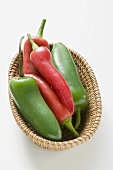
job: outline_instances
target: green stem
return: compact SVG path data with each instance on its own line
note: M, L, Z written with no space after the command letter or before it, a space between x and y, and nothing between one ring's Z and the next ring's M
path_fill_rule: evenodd
M77 112L75 112L76 119L75 128L77 130L79 128L81 120L81 115L80 110L81 112L80 108L80 106L77 110Z
M23 35L20 39L19 46L19 76L22 77L24 76L22 65L22 52L21 47L22 41L24 37Z
M38 31L37 36L38 37L42 38L43 36L43 32L46 21L46 19L43 19L40 26Z
M72 118L69 117L69 118L65 120L62 124L63 125L72 132L75 136L76 137L80 136L79 135L74 128L72 124Z
M33 40L30 34L27 34L27 36L32 46L33 51L34 50L38 48L38 46Z

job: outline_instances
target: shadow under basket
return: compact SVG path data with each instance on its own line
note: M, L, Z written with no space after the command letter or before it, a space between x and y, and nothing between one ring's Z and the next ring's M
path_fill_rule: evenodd
M85 89L86 89L88 96L88 101L89 103L87 109L82 113L81 114L81 122L80 126L78 130L80 136L75 139L73 139L70 135L69 137L69 132L66 131L66 134L64 128L63 137L64 135L63 140L58 142L45 139L37 134L23 119L18 111L9 91L9 98L12 111L14 117L16 122L21 129L31 141L37 145L43 148L50 150L62 150L71 148L76 146L82 144L92 137L96 131L100 123L102 112L102 105L100 93L97 80L93 71L86 60L79 54L73 50L69 48L69 50L77 66L81 80ZM9 70L8 73L8 80L12 79L14 77L18 76L19 61L19 57L17 53L12 60L10 64Z

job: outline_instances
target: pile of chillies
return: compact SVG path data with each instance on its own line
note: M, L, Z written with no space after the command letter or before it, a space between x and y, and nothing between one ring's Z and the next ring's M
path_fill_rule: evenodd
M34 130L37 134L47 139L54 141L62 141L62 128L63 127L72 133L73 137L75 138L79 136L79 133L77 131L80 125L81 121L81 111L83 111L87 108L88 100L87 93L83 86L79 76L78 70L68 49L64 44L60 42L53 44L51 51L49 44L46 40L42 38L43 36L43 32L46 20L43 19L39 28L38 33L36 37L31 37L31 35L27 34L28 39L25 42L23 48L23 53L21 48L23 37L21 37L19 45L19 77L15 77L10 80L9 84L9 88L14 101L19 110L20 113L23 118ZM73 126L73 118L75 115L75 122Z

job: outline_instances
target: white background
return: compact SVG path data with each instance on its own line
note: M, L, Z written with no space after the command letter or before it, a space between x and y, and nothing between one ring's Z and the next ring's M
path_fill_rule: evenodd
M72 169L83 170L113 170L113 5L112 0L78 0L59 0L55 1L51 0L34 0L30 1L26 0L21 0L17 1L12 0L8 1L5 0L0 3L0 73L0 125L0 169L3 170L54 170L60 170L64 169L67 170ZM39 26L43 18L47 19L44 32L44 38L51 42L56 42L60 41L81 54L88 62L92 68L96 76L99 86L101 94L103 107L101 123L97 131L92 138L83 144L65 151L54 151L46 150L35 145L31 142L19 128L14 119L10 108L8 94L8 71L9 65L13 57L18 50L18 46L19 40L22 35L26 36L28 32L35 36Z

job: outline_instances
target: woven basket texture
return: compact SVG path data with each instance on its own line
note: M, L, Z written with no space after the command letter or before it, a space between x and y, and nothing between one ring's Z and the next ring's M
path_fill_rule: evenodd
M85 89L86 89L88 96L89 103L88 106L87 110L81 114L81 124L78 130L80 135L80 136L75 139L70 139L58 142L48 140L41 137L36 134L33 130L22 118L11 96L10 91L9 94L9 99L13 115L16 122L21 129L32 142L37 145L43 148L50 150L63 150L71 148L76 146L82 144L92 137L98 128L99 125L101 120L102 110L102 104L99 87L98 88L98 83L94 73L92 69L86 60L79 54L75 51L69 48L69 50L77 66L80 76L82 82ZM8 80L18 75L19 59L18 52L13 58L10 64L9 70L8 73Z

